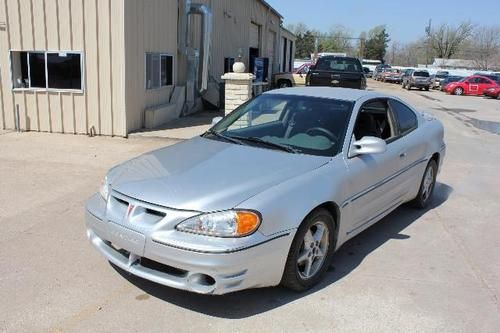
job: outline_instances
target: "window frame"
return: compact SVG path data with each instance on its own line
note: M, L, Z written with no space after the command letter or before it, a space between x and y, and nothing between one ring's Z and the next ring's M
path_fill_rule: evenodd
M356 114L351 131L351 136L349 145L347 147L347 153L348 155L351 146L354 141L354 132L359 117L365 105L375 102L380 101L384 101L387 105L387 117L390 124L389 125L393 128L395 132L394 136L384 140L386 143L388 145L398 140L402 137L400 133L399 125L397 119L394 114L389 102L391 98L377 97L364 101L360 106ZM360 140L363 138L356 138L356 140Z
M85 72L86 74L85 67L84 52L80 50L32 50L8 49L9 68L11 81L11 90L15 92L20 91L33 91L56 92L62 92L85 93L86 88L85 85L86 81ZM78 54L80 57L81 83L81 89L72 89L50 88L48 86L49 81L48 78L48 73L47 54L61 54L59 53L74 54ZM13 53L20 53L24 51L27 55L28 78L30 85L30 87L24 88L19 88L15 87L12 57ZM29 54L32 53L44 53L45 79L46 83L45 88L41 87L31 87L31 72L30 73Z
M144 88L146 92L159 90L175 86L176 78L176 70L175 57L172 53L158 52L145 52L144 59ZM159 77L160 86L158 87L148 88L147 83L148 83L147 58L148 55L155 55L159 56L159 62L160 64L158 73ZM172 57L172 85L162 85L162 81L161 78L162 72L161 68L162 64L162 57Z
M390 98L386 101L388 101L388 105L394 119L398 135L395 137L393 141L395 141L400 138L402 138L408 135L418 129L419 125L419 119L417 113L409 106L403 102L392 98ZM404 106L413 113L414 116L416 121L416 126L409 130L405 132L401 132L401 129L399 123L399 118L392 105L393 101L401 104Z

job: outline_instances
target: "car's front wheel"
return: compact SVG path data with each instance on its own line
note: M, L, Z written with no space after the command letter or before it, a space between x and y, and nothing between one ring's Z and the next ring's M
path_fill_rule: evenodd
M298 229L289 252L281 284L286 287L296 291L303 291L309 289L318 283L326 272L333 256L335 244L335 221L331 214L325 209L316 209L306 218Z

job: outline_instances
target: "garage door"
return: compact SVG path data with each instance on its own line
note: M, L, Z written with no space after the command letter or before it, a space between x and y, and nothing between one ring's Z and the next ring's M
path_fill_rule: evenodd
M251 23L250 30L250 45L248 45L252 48L260 48L260 26L253 23Z

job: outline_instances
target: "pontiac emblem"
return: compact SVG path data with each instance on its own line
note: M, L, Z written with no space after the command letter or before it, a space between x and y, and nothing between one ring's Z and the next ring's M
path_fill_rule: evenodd
M127 209L127 215L126 213L127 218L129 218L131 213L132 213L135 207L134 205L130 204L129 205Z

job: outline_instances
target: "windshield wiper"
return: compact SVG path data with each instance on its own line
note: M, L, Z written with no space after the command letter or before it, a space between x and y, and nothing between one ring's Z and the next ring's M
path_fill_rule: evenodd
M238 136L238 137L231 136L231 138L236 139L242 141L246 141L260 144L265 145L272 148L295 154L299 152L298 150L286 145L284 145L267 141L257 137L242 137Z
M213 130L209 130L202 135L204 136L208 134L209 134L222 139L226 140L226 141L240 145L242 145L242 142L236 138L224 135L224 134L217 132Z

